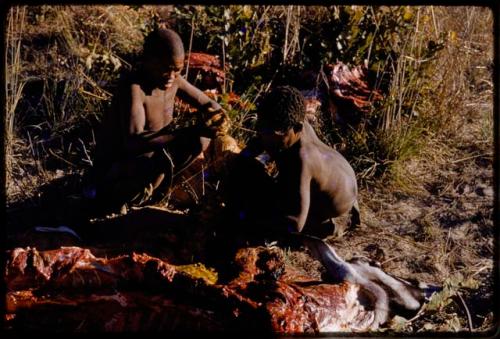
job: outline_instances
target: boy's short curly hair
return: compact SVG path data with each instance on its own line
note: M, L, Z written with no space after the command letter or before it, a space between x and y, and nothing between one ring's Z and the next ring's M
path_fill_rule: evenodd
M305 99L301 92L294 87L290 86L279 86L274 89L264 97L259 106L259 110L257 126L258 128L263 126L271 128L278 131L285 131L298 125L304 121L306 109Z

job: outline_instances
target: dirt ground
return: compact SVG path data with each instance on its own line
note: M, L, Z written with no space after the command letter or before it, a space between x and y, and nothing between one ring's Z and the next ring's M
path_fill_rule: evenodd
M481 332L491 330L495 323L493 297L495 260L495 238L493 212L495 190L493 184L493 149L484 136L484 119L465 119L460 141L451 146L436 148L436 154L405 163L406 179L414 185L404 188L391 184L364 185L360 186L361 227L346 233L341 239L330 238L329 241L344 259L361 256L377 261L385 271L402 278L449 287L448 293L415 318L401 326L389 324L389 329L406 332L422 331L437 332L476 331ZM143 252L177 263L189 262L201 258L201 248L206 243L207 235L200 220L185 211L169 211L153 208L133 210L127 216L117 216L90 222L84 219L86 212L78 197L80 175L62 175L56 172L50 185L43 186L40 195L29 200L18 199L7 206L7 249L19 246L34 246L41 250L64 245L74 245L90 247L96 255L112 255L134 251ZM320 275L321 266L304 253L296 251L288 251L288 260L313 275ZM55 226L69 225L82 237L81 241L62 233L46 233L33 231L35 226ZM348 218L339 218L338 223L345 223Z
M493 291L498 288L494 280L494 272L499 269L495 258L497 233L494 228L494 198L493 145L484 138L484 127L488 122L481 113L475 112L478 116L461 117L459 139L454 141L454 145L444 148L436 147L436 154L420 160L414 160L404 165L409 180L415 184L411 190L379 185L362 188L360 192L362 227L340 240L332 240L339 253L346 258L354 256L365 256L380 263L383 269L400 277L445 286L452 285L456 287L454 300L445 307L438 308L438 312L424 312L409 330L447 331L464 330L486 331L494 325L493 314L495 309ZM456 319L451 320L450 314Z

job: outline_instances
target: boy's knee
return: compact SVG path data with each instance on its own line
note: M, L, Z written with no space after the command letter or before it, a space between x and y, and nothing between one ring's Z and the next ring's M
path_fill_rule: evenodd
M173 168L174 166L172 157L167 149L163 148L163 149L156 151L152 158L151 167L151 171L154 177L160 174L163 174L167 176L171 176L173 172Z

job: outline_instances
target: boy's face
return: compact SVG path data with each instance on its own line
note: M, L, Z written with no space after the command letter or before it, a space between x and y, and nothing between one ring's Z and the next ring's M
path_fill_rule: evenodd
M184 56L172 57L171 56L167 57L151 56L146 60L146 67L147 71L154 82L159 88L164 90L168 89L172 86L175 79L179 76L183 68L184 64Z
M280 131L273 128L264 126L260 126L257 131L259 136L266 151L272 155L279 152L292 146L298 138L298 133L292 128L284 131Z

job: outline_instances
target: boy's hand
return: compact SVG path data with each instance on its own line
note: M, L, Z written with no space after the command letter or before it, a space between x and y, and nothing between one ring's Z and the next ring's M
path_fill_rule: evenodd
M215 109L211 107L207 107L202 113L202 117L204 122L204 127L215 137L224 135L228 132L230 125L230 121L226 113L222 108L218 109Z

